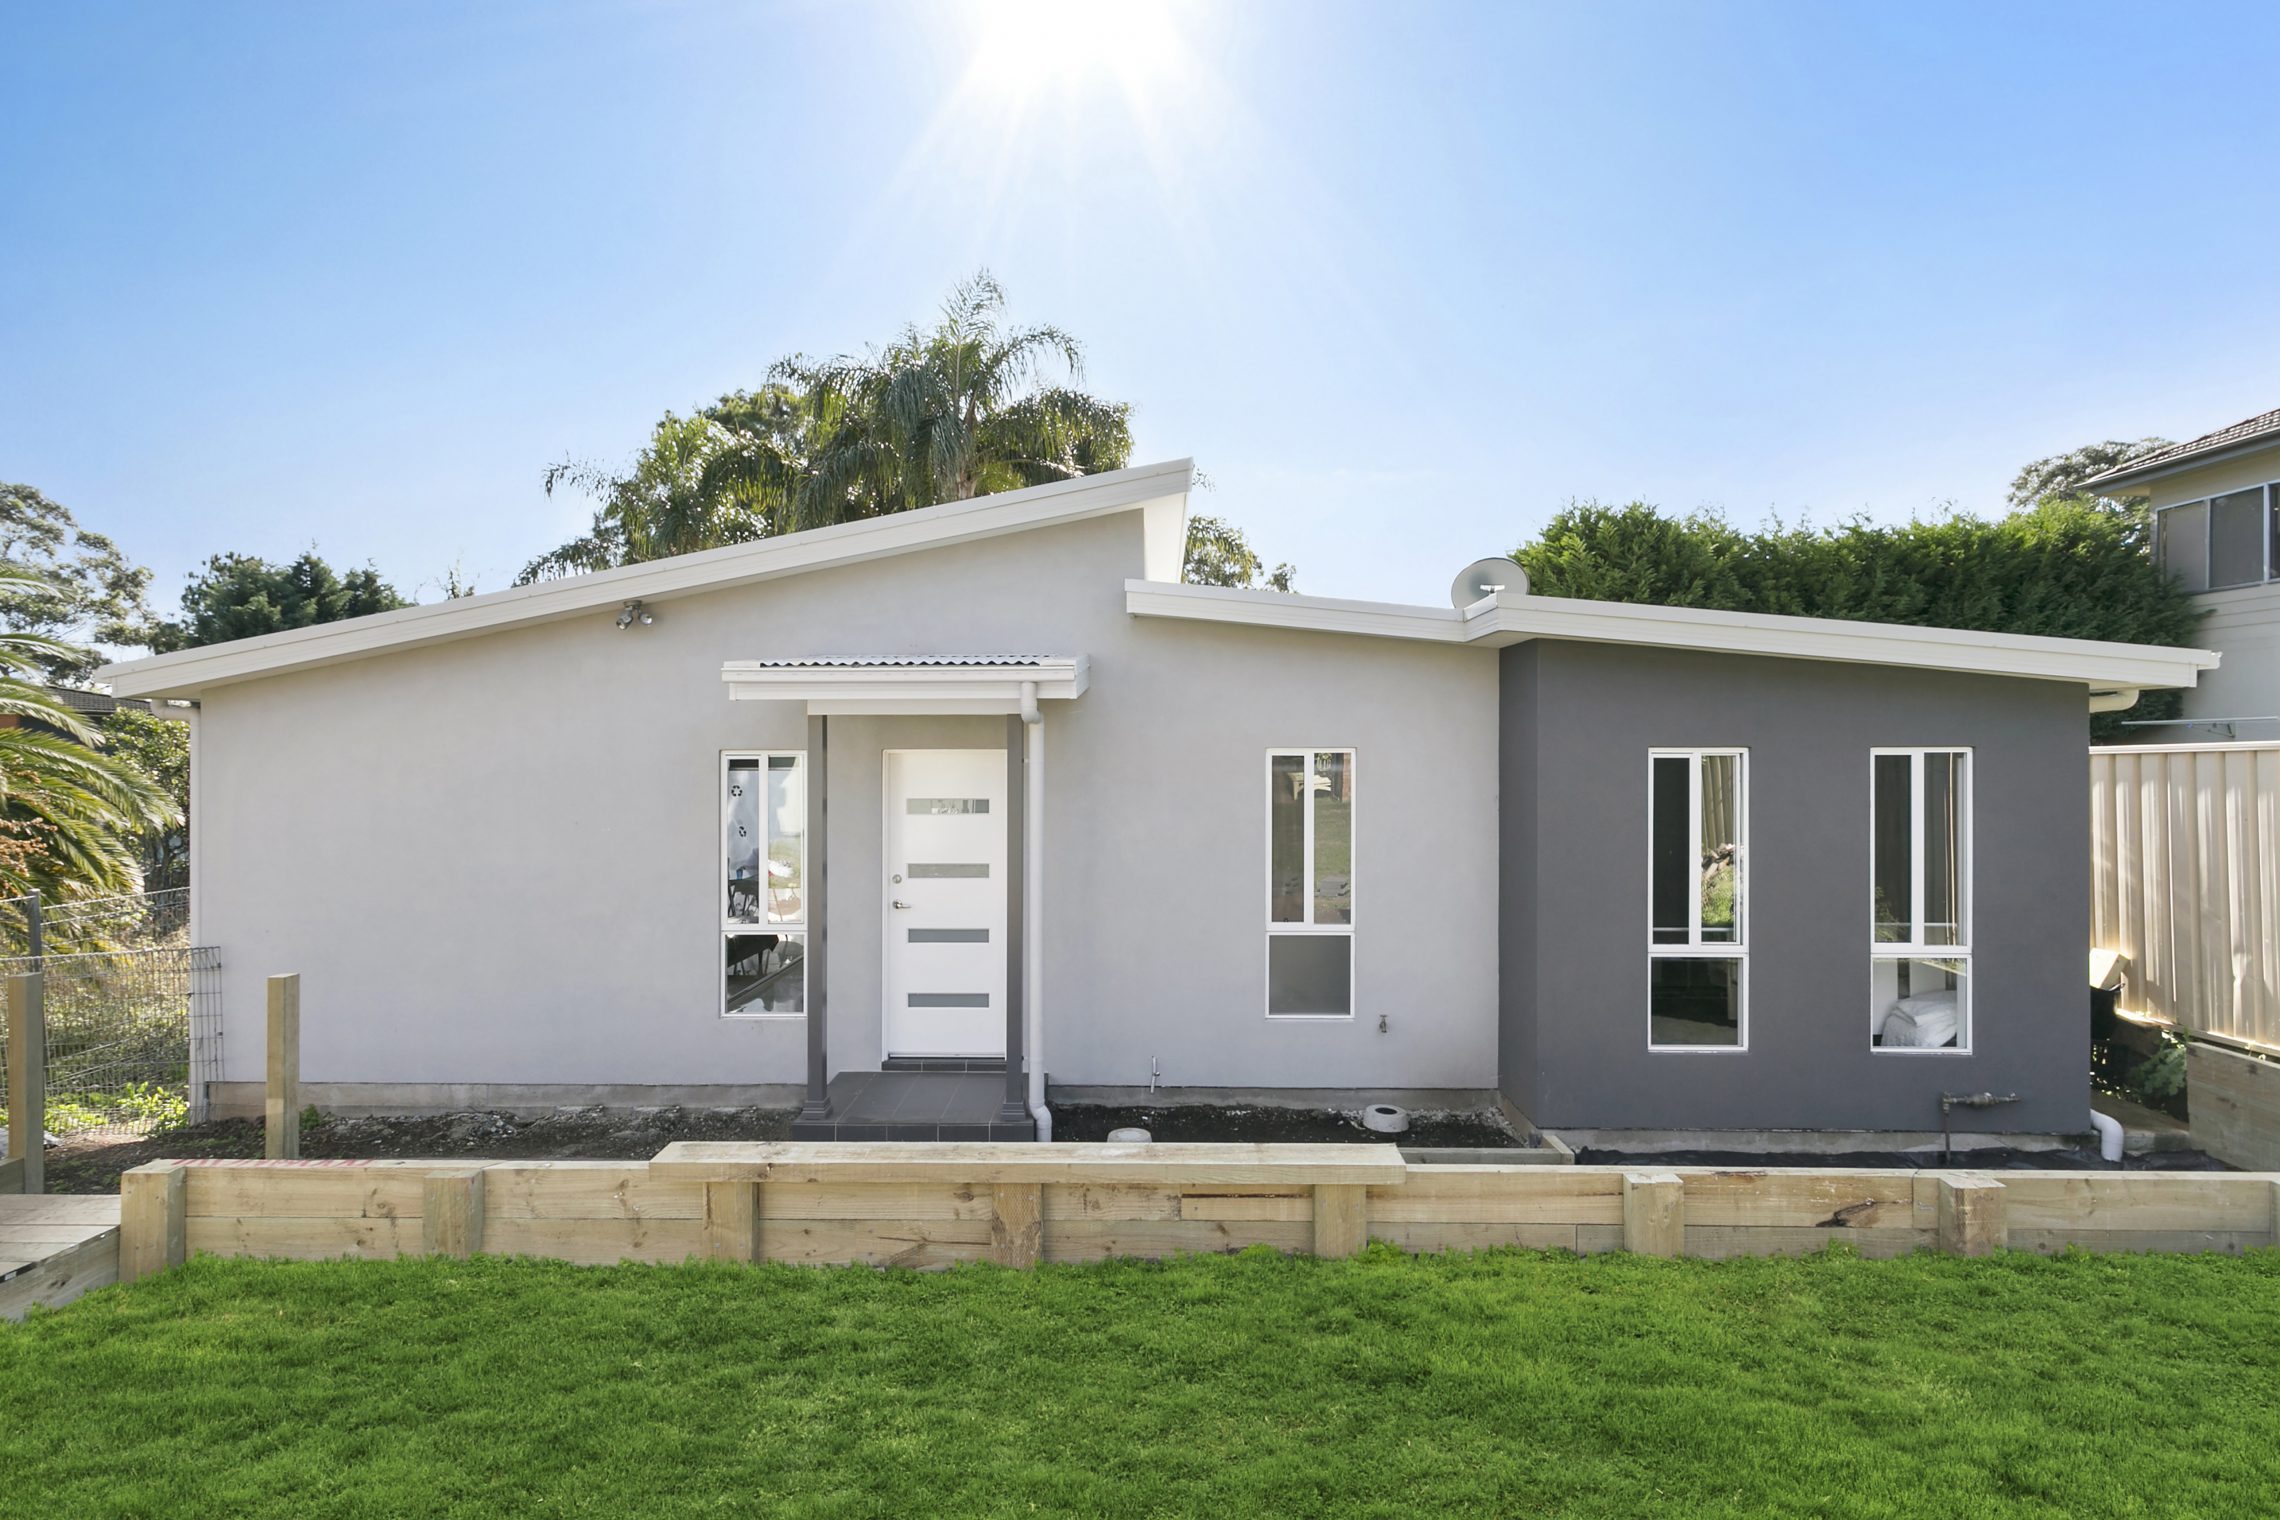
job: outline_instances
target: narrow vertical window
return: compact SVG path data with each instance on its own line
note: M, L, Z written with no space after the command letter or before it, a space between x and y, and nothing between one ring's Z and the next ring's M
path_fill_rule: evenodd
M1656 751L1649 758L1649 1045L1658 1050L1745 1049L1746 1043L1747 940L1746 753L1740 750Z
M1267 1014L1274 1017L1350 1017L1353 1011L1354 841L1355 771L1353 750L1270 751L1267 768Z
M2264 490L2260 487L2215 497L2209 502L2208 585L2212 588L2254 584L2263 580L2266 560L2264 536Z
M1970 945L1970 751L1959 749L1877 751L1872 754L1871 823L1871 1043L1878 1050L1966 1052L1971 1048Z
M2208 590L2210 583L2208 502L2202 501L2163 508L2156 515L2156 548L2158 565L2184 590L2194 592Z
M722 769L722 1012L730 1016L797 1016L805 1013L806 863L807 809L804 756L796 753L725 754Z
M2266 538L2268 558L2266 573L2267 579L2280 579L2280 482L2265 487L2268 500Z

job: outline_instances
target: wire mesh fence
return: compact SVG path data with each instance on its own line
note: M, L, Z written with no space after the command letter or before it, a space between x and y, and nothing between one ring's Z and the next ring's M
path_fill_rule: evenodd
M0 923L15 920L1 936L0 978L38 972L45 1039L45 1129L59 1139L131 1138L203 1119L208 1084L220 1075L219 955L211 948L187 944L186 895L170 892L47 907L44 955L27 954L23 904L0 901ZM0 1028L0 1095L7 1091L8 1035Z
M44 951L53 954L188 946L189 942L189 891L185 887L120 896L58 901L32 896L0 899L0 958L19 958Z

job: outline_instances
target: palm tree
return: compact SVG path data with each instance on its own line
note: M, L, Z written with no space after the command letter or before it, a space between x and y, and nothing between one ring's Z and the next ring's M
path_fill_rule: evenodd
M668 412L629 472L616 476L589 464L565 462L548 469L544 486L550 497L558 485L571 484L600 499L589 533L533 560L520 574L520 582L570 575L679 554L763 535L765 526L745 493L716 489L707 472L721 448L720 427L703 412L685 419Z
M179 811L163 787L131 763L101 752L103 737L43 688L20 675L57 661L85 663L87 651L41 634L0 630L0 716L14 721L0 730L0 893L17 896L35 889L60 899L122 894L140 889L139 842L151 832L181 824ZM18 574L0 574L0 595L37 595L46 581Z
M807 476L792 493L792 516L801 528L872 516L1124 467L1130 456L1129 407L1043 380L1056 363L1072 382L1082 378L1082 347L1074 337L1052 325L1008 328L1001 321L1006 299L1002 287L985 270L957 287L931 331L913 325L883 350L814 363L799 355L778 363L771 377L805 392L812 414L832 420Z
M760 391L735 393L686 419L669 414L623 476L568 462L547 471L546 487L573 484L600 500L590 533L530 562L520 581L572 574L1122 468L1130 457L1129 407L1047 380L1056 371L1081 380L1082 346L1055 326L1005 327L1003 289L984 271L957 288L931 330L912 326L883 349L817 362L798 355L779 362Z

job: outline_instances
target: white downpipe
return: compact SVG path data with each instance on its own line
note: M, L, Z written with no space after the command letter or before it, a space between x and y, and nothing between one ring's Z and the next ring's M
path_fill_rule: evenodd
M2122 1160L2124 1151L2124 1128L2119 1121L2104 1113L2093 1109L2090 1115L2092 1125L2099 1137L2101 1158L2106 1161L2118 1163Z
M1028 1109L1035 1123L1039 1141L1052 1140L1052 1117L1045 1101L1045 1069L1042 1029L1044 862L1043 831L1045 812L1044 764L1045 752L1043 724L1035 682L1023 682L1021 712L1025 735L1024 864L1024 1041L1027 1064Z

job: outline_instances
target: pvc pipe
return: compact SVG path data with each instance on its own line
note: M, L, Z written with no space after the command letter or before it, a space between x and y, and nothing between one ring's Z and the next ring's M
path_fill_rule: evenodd
M1052 1139L1052 1117L1045 1101L1045 1068L1042 1035L1044 861L1043 830L1045 800L1044 773L1044 730L1035 681L1024 681L1020 692L1025 741L1024 919L1025 1051L1028 1064L1027 1105L1041 1142Z
M2124 1153L2124 1129L2119 1121L2104 1113L2093 1109L2090 1116L2093 1127L2099 1135L2101 1159L2111 1163L2120 1163Z

